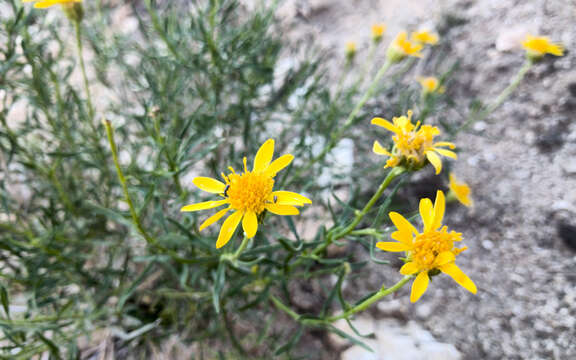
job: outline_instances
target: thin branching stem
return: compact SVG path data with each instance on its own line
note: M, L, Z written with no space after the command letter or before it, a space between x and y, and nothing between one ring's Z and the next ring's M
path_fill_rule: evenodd
M117 149L114 137L114 132L110 120L103 120L112 154L118 177L123 189L126 203L127 202L132 219L133 222L140 234L144 237L148 244L152 245L155 244L155 239L150 236L145 230L142 225L131 198L129 192L126 180L123 173L119 162Z

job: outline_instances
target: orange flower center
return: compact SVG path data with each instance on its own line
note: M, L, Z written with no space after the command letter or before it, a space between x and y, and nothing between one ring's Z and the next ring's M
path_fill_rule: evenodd
M420 269L425 270L433 270L436 266L435 262L437 257L440 253L448 251L453 252L455 256L465 249L458 249L454 248L454 241L461 241L461 234L453 231L448 233L446 227L443 227L440 231L436 230L425 232L417 235L413 241L413 249L410 254L413 262L417 264Z
M246 172L242 174L230 173L227 178L228 188L225 195L229 198L230 205L233 209L241 211L251 211L257 214L263 213L265 205L271 198L274 181L271 177L261 173Z

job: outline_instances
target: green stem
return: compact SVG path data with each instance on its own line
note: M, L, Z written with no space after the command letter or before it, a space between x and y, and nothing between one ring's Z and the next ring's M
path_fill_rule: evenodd
M380 68L371 84L347 118L344 124L337 131L332 134L330 140L319 155L309 161L307 165L302 168L293 178L297 177L301 174L309 170L316 162L320 161L336 146L338 142L353 124L356 117L367 101L370 99L377 88L380 81L392 64L393 63L387 60L381 68Z
M413 275L406 275L394 285L388 288L384 287L373 295L363 301L357 305L337 315L322 319L312 319L308 318L302 319L301 315L300 315L291 309L272 294L268 295L270 299L277 308L283 311L296 321L300 322L305 325L322 325L332 323L341 319L346 319L355 314L363 311L369 308L373 304L385 297L396 292L400 289L413 278Z
M399 281L391 287L387 288L383 288L379 291L359 304L342 313L338 315L333 316L326 319L327 322L331 323L340 319L347 318L354 314L365 310L373 304L383 298L397 291L403 287L414 275L406 275Z
M92 103L92 99L88 80L86 70L83 54L83 46L81 32L81 21L74 21L76 35L78 54L85 90L86 92L87 102L89 113L91 127L95 130L93 122L95 114L94 109Z
M230 259L233 263L234 262L239 258L241 254L245 249L249 243L251 239L246 236L245 235L239 247Z
M361 211L357 213L353 221L345 228L339 232L334 235L333 240L337 240L347 235L354 230L364 217L372 208L382 195L385 190L394 179L405 171L405 169L401 167L394 167L388 174L381 184L376 192Z
M470 117L460 128L460 131L465 130L470 127L473 123L477 121L481 121L485 119L494 111L501 106L504 101L514 92L524 78L526 74L531 68L533 64L533 60L527 59L516 75L511 82L498 96L494 102L483 110L473 114Z
M112 153L113 159L116 169L120 183L121 183L125 198L126 203L127 202L132 219L133 222L139 232L145 239L149 245L155 244L155 239L150 236L144 229L141 223L130 196L128 189L127 183L119 163L118 154L116 144L114 138L114 134L112 126L110 121L104 119L103 121Z

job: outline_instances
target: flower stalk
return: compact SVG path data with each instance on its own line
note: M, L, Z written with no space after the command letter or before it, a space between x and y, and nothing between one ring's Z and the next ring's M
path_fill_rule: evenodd
M145 230L142 225L138 215L136 211L132 200L129 193L127 184L126 179L122 171L119 161L118 157L118 153L115 141L113 129L110 121L103 118L103 123L106 129L107 136L112 154L119 181L121 183L125 198L125 200L128 205L132 220L138 231L151 246L156 243L155 239L150 236Z

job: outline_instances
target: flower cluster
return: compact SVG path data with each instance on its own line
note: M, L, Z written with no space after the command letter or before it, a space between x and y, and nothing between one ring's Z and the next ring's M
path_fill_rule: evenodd
M410 170L417 170L425 166L427 161L433 165L438 175L441 171L442 167L442 162L439 155L441 155L456 159L457 155L452 151L443 148L444 146L454 150L455 146L452 142L434 142L434 138L440 134L440 130L436 126L427 125L413 124L411 120L412 115L412 111L408 111L407 116L394 117L392 123L385 119L377 117L372 119L371 123L389 130L395 134L392 138L394 144L393 149L389 151L376 140L373 145L373 150L376 154L389 156L390 158L386 163L385 167L392 167L401 166Z

